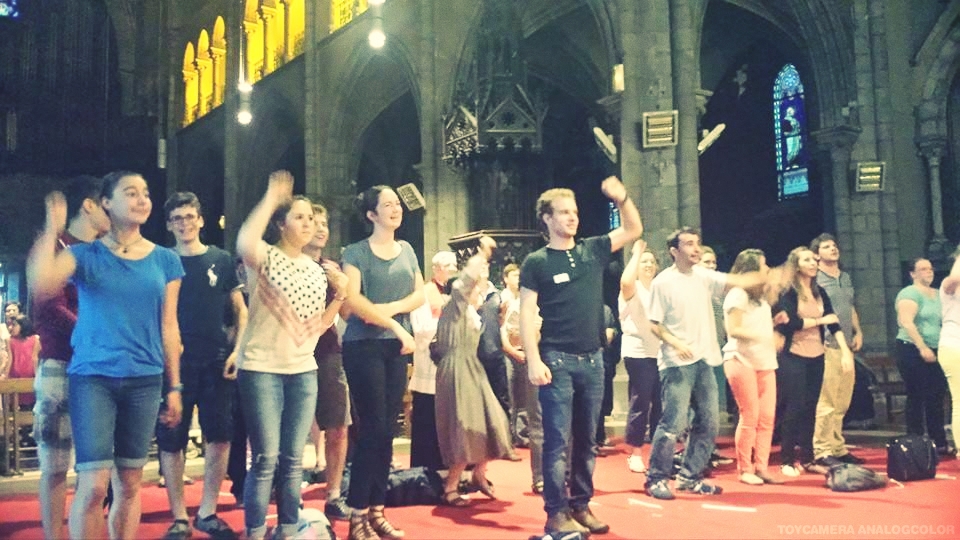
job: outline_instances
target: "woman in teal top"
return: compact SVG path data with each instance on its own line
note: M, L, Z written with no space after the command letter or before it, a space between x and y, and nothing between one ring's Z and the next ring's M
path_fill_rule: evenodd
M907 433L920 435L927 434L933 439L941 453L948 451L944 425L944 410L943 406L946 389L945 375L937 359L937 348L941 325L941 305L938 291L932 287L934 273L931 261L921 258L914 260L910 273L913 283L899 292L895 303L899 328L896 343L898 369L905 384L907 393L906 416Z

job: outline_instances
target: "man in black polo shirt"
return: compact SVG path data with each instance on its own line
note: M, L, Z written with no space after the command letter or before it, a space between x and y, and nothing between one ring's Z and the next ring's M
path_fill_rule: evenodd
M604 271L612 253L638 238L642 232L640 216L619 178L609 177L601 185L602 192L618 206L623 225L606 235L575 241L579 219L574 193L568 189L555 188L542 193L537 202L538 223L548 235L549 245L530 254L523 262L520 279L520 333L528 365L528 377L533 384L540 386L539 399L542 409L544 437L543 452L544 498L547 517L545 532L606 533L610 528L594 516L588 506L593 494L592 476L596 454L595 438L604 388L604 368L602 356L602 335L604 331L602 287ZM566 453L572 439L570 466L569 496L565 483L568 462ZM543 320L538 344L537 307Z

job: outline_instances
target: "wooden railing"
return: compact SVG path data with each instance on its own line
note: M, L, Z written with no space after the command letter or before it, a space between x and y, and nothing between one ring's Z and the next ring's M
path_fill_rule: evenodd
M0 436L5 447L4 457L9 460L8 456L13 455L13 473L22 474L19 438L19 428L23 426L31 426L33 422L33 411L20 411L20 395L34 392L34 378L29 378L0 379L0 408L2 408L2 432Z

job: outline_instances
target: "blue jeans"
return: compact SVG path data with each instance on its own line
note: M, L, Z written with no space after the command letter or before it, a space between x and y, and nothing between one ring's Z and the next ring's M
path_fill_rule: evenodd
M317 396L317 375L315 370L297 374L278 374L240 370L238 375L239 395L248 432L252 455L252 465L244 485L245 523L248 537L262 538L266 531L265 521L275 470L279 461L279 489L277 507L279 527L287 538L295 535L299 516L300 498L300 485L302 481L302 457L313 419Z
M670 367L660 371L662 414L653 438L647 481L647 485L669 478L673 467L673 460L677 439L686 429L692 399L695 412L679 475L686 479L697 480L701 479L713 451L718 430L718 393L717 382L713 369L702 359L690 365Z
M542 409L543 441L544 507L549 518L562 511L585 509L593 495L593 473L596 455L595 439L604 389L604 369L602 351L599 349L591 353L573 354L550 350L541 350L541 358L551 371L552 383L539 387L539 399ZM569 498L566 490L567 454L572 436L573 442L570 463Z
M68 375L69 390L68 403L76 454L76 472L114 468L140 469L146 464L148 453L161 400L162 375L117 378L100 376Z

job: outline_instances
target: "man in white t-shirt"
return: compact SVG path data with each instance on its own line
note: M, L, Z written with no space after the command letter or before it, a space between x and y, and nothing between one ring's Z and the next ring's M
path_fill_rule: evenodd
M692 398L696 411L693 420L682 466L677 478L677 490L696 494L715 495L722 493L722 488L703 482L703 472L710 458L718 430L718 390L712 367L722 364L712 306L712 297L722 295L727 287L750 287L762 281L760 273L725 274L697 266L701 256L700 233L695 229L686 227L671 234L666 241L675 264L661 272L652 282L649 318L654 325L654 333L663 341L659 366L663 412L653 439L646 485L647 493L657 499L669 500L675 498L668 484L673 464L673 457L677 439L685 431Z

